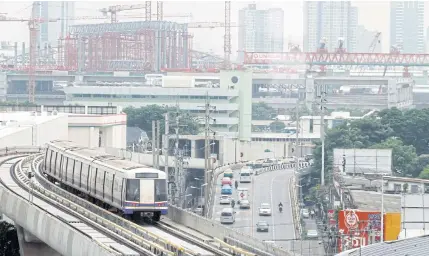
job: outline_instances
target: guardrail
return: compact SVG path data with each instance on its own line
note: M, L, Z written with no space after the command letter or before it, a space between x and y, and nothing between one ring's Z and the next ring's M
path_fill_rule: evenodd
M171 220L207 235L221 240L230 245L235 246L253 253L259 256L291 256L293 254L279 247L266 243L264 243L260 240L247 234L235 230L210 219L208 219L174 206L170 206L168 216Z
M283 164L273 165L271 166L255 170L254 173L255 175L259 175L264 173L279 170L286 169L290 169L295 168L295 163L287 163ZM305 168L309 166L309 163L307 162L300 162L298 168L301 169Z
M35 171L35 174L39 177L38 181L47 189L38 186L34 186L39 192L45 195L61 202L64 202L66 206L79 213L91 220L124 238L142 247L155 253L162 252L166 255L193 256L198 254L196 253L182 247L182 246L169 241L149 231L143 227L108 211L89 202L63 189L48 181L39 171ZM39 170L39 166L33 166L34 170Z
M213 175L209 189L209 196L208 201L206 205L206 217L210 219L212 218L213 211L213 207L216 189L217 184L216 183L218 179L218 176L228 169L235 169L243 167L248 161L243 162L228 164L221 166L217 167L213 172Z

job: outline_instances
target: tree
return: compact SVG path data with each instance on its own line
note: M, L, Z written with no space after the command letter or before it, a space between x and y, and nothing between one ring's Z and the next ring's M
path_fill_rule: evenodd
M382 124L379 119L367 117L363 119L345 122L342 124L334 128L327 131L325 138L325 170L330 170L332 169L333 155L333 148L368 148L387 139L392 135L393 131L388 125ZM321 141L316 142L316 146L313 152L314 158L314 166L313 170L316 174L320 172L322 164L321 161ZM328 176L328 171L324 172Z
M273 132L279 133L283 131L286 126L285 126L284 122L279 121L275 121L271 123L270 122L269 128L270 126L270 131Z
M175 108L157 105L150 105L142 107L137 108L131 107L125 108L124 111L127 115L127 126L138 127L147 132L150 137L152 136L152 121L160 120L161 135L165 129L165 119L164 114L168 112L172 113L169 117L170 123L174 123L176 115L176 110ZM179 133L183 135L188 135L190 134L195 135L199 133L200 127L198 121L194 116L187 112L180 110L178 111L180 117L179 122L180 124ZM175 133L174 129L170 129L171 134Z
M0 223L0 255L14 256L18 256L20 255L19 250L19 245L18 241L17 232L14 226L8 222L2 221Z
M263 102L259 102L257 103L253 103L252 106L252 119L255 120L270 120L272 119L276 116L277 112L275 109Z
M429 179L429 164L428 167L427 165L425 169L424 167L424 170L422 170L418 177L422 179Z
M420 110L416 109L406 110L408 111L402 111L396 108L385 110L379 112L378 115L381 119L381 123L389 125L393 129L395 136L399 137L403 141L405 145L413 145L416 149L417 155L429 153L429 137L426 135L429 134L429 109L424 109Z
M418 162L418 158L414 146L410 145L404 145L402 141L398 138L394 137L391 137L386 140L382 142L372 146L371 148L376 149L392 149L392 160L393 158L392 164L393 170L396 174L400 176L404 176L413 175L416 166Z

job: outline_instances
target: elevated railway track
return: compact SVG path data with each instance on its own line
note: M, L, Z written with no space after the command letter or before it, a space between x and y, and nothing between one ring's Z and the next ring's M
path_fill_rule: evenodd
M99 253L88 251L76 254L49 244L52 248L63 255L173 255L188 256L199 255L203 256L220 255L254 255L239 248L222 244L214 239L202 239L198 235L186 233L184 228L179 228L161 220L158 224L148 223L135 223L95 205L86 200L75 195L55 184L50 182L43 173L43 160L42 149L30 148L26 149L10 149L0 151L0 167L2 171L0 175L0 193L6 190L20 197L32 206L41 208L48 212L62 212L55 217L65 224L78 231L91 230L93 238L103 236L105 243L97 242L95 246L99 250L104 249ZM24 224L24 229L30 229L40 240L44 241L43 234L39 234ZM0 210L9 217L10 212L5 208ZM15 222L16 216L10 216ZM49 229L42 231L49 233ZM76 247L84 247L83 244Z

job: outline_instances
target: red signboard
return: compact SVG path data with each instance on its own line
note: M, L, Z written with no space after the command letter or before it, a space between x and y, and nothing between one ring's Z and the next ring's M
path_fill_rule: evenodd
M370 240L368 239L373 239L372 243L380 241L381 221L381 217L380 212L373 212L354 210L341 210L338 215L338 227L339 231L338 244L339 252L340 252L354 248L358 248L370 244Z
M329 228L334 226L336 225L335 214L335 210L328 210L329 227Z

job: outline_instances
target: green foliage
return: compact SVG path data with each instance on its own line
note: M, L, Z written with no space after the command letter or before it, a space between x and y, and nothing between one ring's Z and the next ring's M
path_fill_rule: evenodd
M160 120L161 135L163 134L165 129L165 118L164 113L170 112L169 120L171 124L175 122L176 112L175 108L157 105L150 105L138 108L130 107L124 109L124 111L127 115L127 126L138 127L147 132L148 136L151 137L152 135L152 121ZM179 133L183 135L197 135L200 131L200 127L198 121L194 116L187 112L179 110L179 117L180 115L179 124L180 124ZM171 134L175 133L175 129L169 129Z
M389 110L384 110L379 113L382 123L389 125L394 131L396 137L398 137L403 141L405 145L413 145L416 149L417 155L425 154L429 153L429 137L427 136L429 133L429 109L422 109L420 110L414 109L406 111L402 111L398 109L394 108Z
M393 169L399 176L425 177L429 178L429 170L424 169L429 165L429 155L423 155L429 153L429 118L429 109L401 111L395 108L383 110L379 112L377 118L373 117L368 117L363 119L345 122L341 125L327 131L325 139L325 166L327 177L332 169L333 153L333 148L369 148L392 149ZM314 164L314 171L318 173L321 168L321 143L317 142L313 153L315 161Z
M421 172L418 177L422 179L429 179L429 166L426 166L426 168L424 168Z
M277 112L275 109L263 102L258 102L260 103L253 103L252 106L252 119L255 120L271 120L276 117Z
M275 121L271 123L270 123L269 127L271 132L275 132L279 133L283 131L283 129L287 126L285 126L284 122L279 121Z
M394 169L393 171L399 176L404 176L413 175L413 171L416 166L418 162L418 158L414 146L410 145L404 145L402 141L395 137L391 137L386 140L378 144L372 146L371 148L380 149L392 149L393 162L392 165Z
M17 236L17 232L14 226L8 222L2 221L0 223L0 255L14 256L18 256L20 255L19 250L19 245Z

